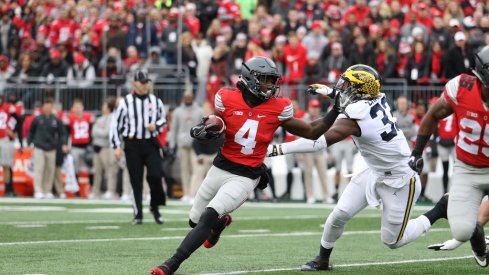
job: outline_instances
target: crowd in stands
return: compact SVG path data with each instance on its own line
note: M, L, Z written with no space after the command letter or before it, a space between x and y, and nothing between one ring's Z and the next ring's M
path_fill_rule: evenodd
M0 0L0 84L14 77L16 82L23 82L29 77L43 76L48 80L66 76L73 85L89 86L95 77L110 77L114 75L126 75L138 69L177 63L179 49L181 49L181 63L189 71L191 83L198 83L198 91L212 95L222 84L232 84L237 81L242 62L255 55L268 55L280 66L284 82L289 84L319 82L334 83L342 71L351 64L364 63L378 69L383 78L405 78L411 86L443 83L458 73L469 72L474 63L472 53L489 42L489 7L485 1L453 0L428 1L424 0L230 0L211 1L111 0L106 1L94 0ZM179 32L179 17L183 23Z
M279 67L285 84L292 85L302 83L334 83L348 66L358 63L367 64L377 69L383 78L401 78L415 86L441 84L461 73L470 73L474 63L473 53L489 42L489 6L485 1L453 0L430 1L426 0L236 0L165 1L158 0L0 0L0 89L8 82L29 83L31 77L42 77L46 82L65 77L70 85L87 88L98 78L125 77L131 80L134 70L178 64L181 52L181 63L189 73L196 103L186 95L173 123L188 134L187 120L178 117L187 115L185 108L193 111L195 117L207 112L198 109L206 99L212 103L213 94L222 86L236 84L243 62L254 56L263 55L271 57ZM185 144L175 130L168 140L170 152L178 148L187 199L191 200L196 188L191 182L199 182L203 175L193 178L189 167L209 162L215 151L204 152L208 157L196 157L199 150L189 139ZM337 155L346 158L347 171L351 173L351 149L347 154L338 149ZM406 123L410 125L420 116L402 114ZM111 198L115 191L113 181L108 188L107 198ZM327 200L337 192L324 190L323 197ZM95 193L98 197L101 178L98 174ZM345 141L344 149L353 148L350 141ZM310 190L306 190L308 200L313 201ZM339 186L340 178L339 171L334 182ZM292 159L289 168L297 165L297 160ZM310 175L308 175L306 189L310 187ZM427 102L417 105L416 110L425 106ZM183 152L188 152L187 158L180 158ZM111 159L111 168L118 165ZM290 193L291 179L286 190ZM316 109L308 116L316 116Z

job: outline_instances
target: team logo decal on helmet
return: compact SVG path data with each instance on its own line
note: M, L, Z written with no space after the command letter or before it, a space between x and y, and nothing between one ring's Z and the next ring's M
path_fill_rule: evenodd
M376 70L369 66L361 64L350 66L344 73L343 73L335 86L336 92L354 93L357 100L364 99L373 99L379 96L380 90L380 77Z

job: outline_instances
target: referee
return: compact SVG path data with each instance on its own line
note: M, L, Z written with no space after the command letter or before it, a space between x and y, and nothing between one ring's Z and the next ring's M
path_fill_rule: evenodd
M161 100L154 95L149 93L151 88L150 80L145 72L141 71L137 71L134 77L133 87L133 91L121 100L114 116L113 116L110 134L111 143L117 160L120 160L122 153L121 145L124 144L124 151L128 170L133 191L134 201L133 199L134 217L133 224L142 224L143 214L142 200L143 186L143 177L144 165L147 169L147 180L149 184L151 197L150 206L150 211L153 215L156 223L161 224L164 222L158 209L159 205L165 205L166 200L162 185L162 157L160 153L161 146L156 137L162 130L166 122L164 106Z

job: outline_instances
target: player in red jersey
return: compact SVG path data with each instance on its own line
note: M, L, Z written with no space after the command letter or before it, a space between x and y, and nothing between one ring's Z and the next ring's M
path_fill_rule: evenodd
M11 167L13 166L15 149L14 144L14 140L17 136L15 132L17 122L16 117L16 110L15 105L3 102L3 98L4 97L0 96L0 164L3 168L3 180L5 184L5 191L7 196L13 195L13 189L11 173Z
M447 83L442 96L429 110L423 119L418 134L416 144L409 163L412 168L419 173L423 168L422 151L436 127L436 122L454 113L458 130L456 138L456 158L448 202L447 215L453 237L460 242L471 241L472 248L476 261L480 266L487 267L489 263L489 258L484 239L484 230L482 225L476 221L482 198L489 190L489 183L488 179L489 171L489 45L475 55L476 65L474 71L475 77L470 75L462 74L454 78Z
M194 204L190 212L189 224L193 228L179 246L174 255L152 271L154 275L173 274L183 262L199 247L203 244L208 248L212 247L216 244L223 229L231 223L230 213L242 205L253 191L255 187L266 188L268 181L266 174L266 167L263 163L268 148L278 127L282 126L292 134L306 138L316 140L329 129L338 116L338 112L348 104L348 98L337 96L335 100L335 108L324 117L309 123L294 118L292 103L288 98L279 98L275 96L281 76L273 61L265 57L253 57L243 64L240 79L237 84L237 88L221 88L215 96L215 114L221 117L226 124L224 144L214 161L212 166L197 193ZM215 134L208 131L204 118L202 123L193 127L191 131L191 136L199 140L215 138ZM345 130L338 127L338 132ZM338 140L342 135L337 133Z
M84 156L86 152L87 148L91 141L90 133L91 131L91 125L93 121L92 114L84 112L84 107L83 102L79 99L75 99L73 102L71 113L68 117L70 133L71 143L71 153L73 157L76 171L77 172L84 169L87 170L87 166L84 160Z

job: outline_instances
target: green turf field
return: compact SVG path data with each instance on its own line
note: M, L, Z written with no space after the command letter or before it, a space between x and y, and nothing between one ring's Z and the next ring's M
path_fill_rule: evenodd
M172 254L189 229L187 222L188 206L173 201L162 212L166 220L164 225L155 225L150 214L145 215L144 225L131 225L131 208L130 204L69 200L38 201L21 199L0 199L0 274L148 274L152 267L159 264ZM315 256L318 251L323 222L332 208L324 205L248 203L233 214L233 225L224 231L222 239L217 246L209 250L202 247L179 269L177 274L304 274L297 270L301 265ZM332 262L335 267L331 274L488 274L489 270L480 268L471 257L470 245L466 244L453 252L435 252L425 248L429 244L443 241L450 238L447 222L442 220L430 232L413 243L396 250L389 249L380 241L380 210L367 209L349 223L342 238L338 242L332 256ZM425 211L419 207L414 210L416 216Z

